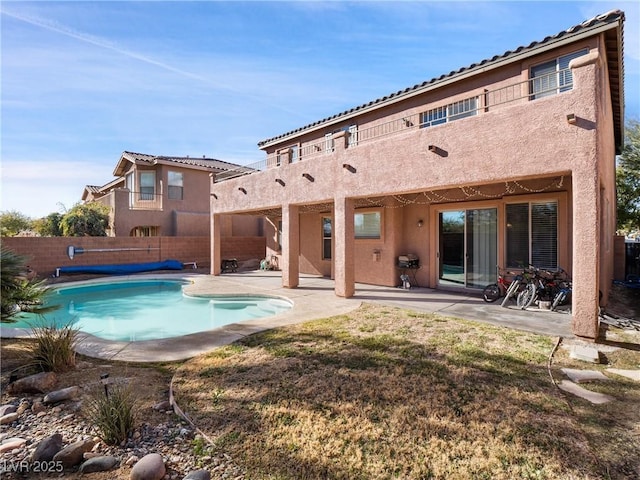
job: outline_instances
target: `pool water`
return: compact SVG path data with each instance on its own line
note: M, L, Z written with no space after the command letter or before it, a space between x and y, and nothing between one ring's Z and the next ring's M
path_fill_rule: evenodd
M40 317L30 314L24 314L18 323L6 324L1 327L30 328L35 325L51 325L53 321L58 326L73 324L74 328L107 340L122 341L141 341L175 337L214 329L237 322L271 316L289 310L293 304L281 298L258 296L192 297L183 294L184 281L146 280L88 284L56 289L46 305L60 305L57 309Z

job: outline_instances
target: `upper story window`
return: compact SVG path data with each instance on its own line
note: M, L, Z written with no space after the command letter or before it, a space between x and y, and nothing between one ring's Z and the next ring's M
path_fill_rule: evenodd
M172 171L168 171L168 199L183 200L183 173Z
M155 172L140 172L140 200L153 200L155 195Z
M570 61L588 53L588 49L582 49L582 50L565 55L544 63L531 67L530 72L530 91L531 99L541 98L547 96L571 90L573 85L573 79L571 70L569 66Z
M467 117L476 115L478 107L478 96L469 98L443 106L434 108L421 113L420 116L420 127L423 128L441 124Z
M355 239L381 239L381 212L377 211L378 212L356 213L354 215Z

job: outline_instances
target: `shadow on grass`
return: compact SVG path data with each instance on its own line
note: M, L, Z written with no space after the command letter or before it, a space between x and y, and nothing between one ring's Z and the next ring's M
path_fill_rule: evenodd
M264 332L187 363L176 378L177 400L194 409L188 413L206 433L218 439L218 446L247 468L250 478L275 479L492 478L599 478L608 470L610 478L627 478L615 475L631 451L621 451L604 461L596 458L583 422L589 418L589 429L604 429L598 407L580 403L579 411L569 406L564 396L550 380L545 362L554 342L549 338L457 320L440 321L441 316L408 314L405 310L365 306L355 314Z

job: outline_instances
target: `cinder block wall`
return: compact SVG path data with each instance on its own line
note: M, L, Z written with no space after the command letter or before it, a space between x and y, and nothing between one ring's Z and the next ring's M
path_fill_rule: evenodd
M56 268L65 266L119 264L151 262L174 259L183 263L197 262L198 267L210 267L210 237L206 236L197 237L2 237L2 246L16 253L27 257L29 265L41 279L54 275ZM265 237L222 237L222 251L224 258L236 258L240 261L265 258ZM71 260L67 254L68 246L85 249L85 253L77 255Z

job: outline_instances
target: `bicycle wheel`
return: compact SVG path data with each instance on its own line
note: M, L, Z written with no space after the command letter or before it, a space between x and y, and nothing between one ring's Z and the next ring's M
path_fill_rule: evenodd
M537 296L537 291L535 283L528 283L525 287L517 296L517 306L522 309L525 309L532 305L535 300Z
M520 283L520 279L514 279L514 280L509 286L506 293L501 305L502 307L506 307L507 303L511 297L513 297L517 291L519 287Z
M482 295L485 302L491 303L496 301L500 296L501 292L499 287L497 283L495 283L486 286L483 291Z
M561 304L563 304L566 297L566 291L562 290L556 294L553 300L551 307L551 311L555 311L556 308Z

